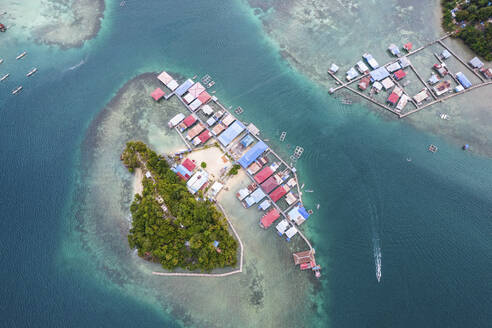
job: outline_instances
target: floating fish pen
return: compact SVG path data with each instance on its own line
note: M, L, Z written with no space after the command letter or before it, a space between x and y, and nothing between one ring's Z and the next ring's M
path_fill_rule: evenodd
M432 144L430 146L429 144L428 150L433 153L436 153L438 151L438 147Z
M235 109L235 113L238 115L242 114L244 111L242 108L243 107L238 106L240 107L238 107Z
M284 141L286 136L286 132L284 131L283 131L280 136L280 141L283 142Z
M208 85L212 80L211 76L208 74L204 75L201 79L202 83Z

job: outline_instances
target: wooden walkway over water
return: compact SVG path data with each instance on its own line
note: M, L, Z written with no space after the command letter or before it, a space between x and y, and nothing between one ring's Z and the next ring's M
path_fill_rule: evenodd
M341 89L346 89L382 108L387 110L400 118L406 117L432 105L443 102L454 97L492 84L492 81L486 81L476 70L472 68L461 58L447 46L442 42L453 34L449 33L418 48L409 52L404 55L385 64L382 66L386 67L396 62L401 58L411 56L437 43L450 52L450 54L466 67L471 72L480 79L481 83L473 85L471 87L459 92L447 96L439 97L433 92L428 84L422 77L413 64L408 65L412 71L434 99L433 101L429 102L424 105L420 105L416 103L413 97L409 97L409 100L416 108L412 110L402 113L394 108L382 103L371 97L351 87L352 84L355 83L365 77L369 76L369 74L363 74L354 79L347 82L341 81L335 74L330 71L327 72L336 82L337 86L329 89L330 95ZM452 73L449 73L452 79L458 84L460 83ZM434 54L441 64L443 62L437 54ZM405 88L396 83L403 91L406 94ZM392 78L391 78L394 82L396 81Z

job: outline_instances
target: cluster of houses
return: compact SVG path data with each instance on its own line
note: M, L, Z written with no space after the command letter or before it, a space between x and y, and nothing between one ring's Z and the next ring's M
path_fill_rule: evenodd
M358 61L355 66L350 68L346 73L346 80L350 82L357 78L358 85L358 89L363 92L370 87L370 95L376 94L383 90L390 93L385 102L389 106L395 106L395 112L401 112L410 100L415 104L419 105L431 96L428 89L424 88L413 97L408 96L404 90L399 86L399 82L407 76L405 69L412 65L407 56L403 56L399 49L396 45L392 44L388 48L389 52L399 59L381 67L371 54L366 53L362 56L363 60ZM440 96L452 90L451 82L444 79L443 78L449 73L445 61L453 55L445 48L440 55L436 55L441 60L433 66L434 72L427 82L436 96ZM482 74L487 79L492 78L492 68L485 68L479 58L475 57L468 63L471 67ZM454 89L455 92L460 92L471 87L473 85L463 72L459 72L455 74L455 80L459 83ZM338 65L332 64L329 70L332 74L336 74L339 69ZM407 43L401 48L407 52L411 52L412 48L412 43Z
M200 82L194 83L190 78L180 85L166 72L162 72L157 78L174 94L179 97L192 113L186 117L182 112L173 117L168 123L169 128L176 128L194 147L204 145L210 138L215 138L219 144L247 173L255 181L251 185L238 191L236 195L246 209L255 205L265 213L260 222L261 227L267 228L275 222L281 215L278 205L282 199L282 206L289 209L288 218L277 225L277 231L289 240L296 234L297 230L294 225L302 224L309 215L299 202L296 192L297 180L292 174L291 169L269 157L269 147L262 141L256 137L260 131L252 124L246 126L230 113L222 108L214 110L216 99L208 94ZM179 177L185 181L190 192L194 194L207 187L210 177L205 169L199 168L189 159L185 159L179 164L175 165L172 169ZM213 197L222 189L223 185L216 182L209 188ZM158 88L151 94L156 101L164 97L165 92Z

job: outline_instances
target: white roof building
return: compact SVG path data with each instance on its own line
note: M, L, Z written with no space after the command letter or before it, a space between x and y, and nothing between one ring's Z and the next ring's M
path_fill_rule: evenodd
M194 194L204 186L208 181L208 174L207 172L202 170L198 170L187 182L187 186L189 190L192 194Z
M381 91L383 87L381 83L377 81L373 83L373 86L376 90Z
M286 236L288 239L289 241L296 233L297 235L298 230L294 227L292 227L285 232Z
M391 88L395 85L393 81L389 77L385 79L381 82L381 83L385 90L387 90Z
M258 135L260 131L259 130L253 123L250 123L247 127L248 131L252 134L254 135Z
M385 68L391 73L392 73L400 69L401 69L401 65L397 62L394 63L389 65Z
M279 235L283 235L288 228L289 228L289 224L287 220L285 219L278 223L276 227L276 228L279 234Z
M185 117L185 115L181 113L180 113L175 116L168 122L168 126L171 128L175 127L177 125L183 121Z
M203 113L208 116L212 115L214 113L213 110L210 105L206 104L207 105L203 105L202 108Z
M224 185L221 183L217 181L212 185L212 186L210 190L211 195L214 197L221 191Z
M413 97L414 99L417 103L420 103L429 97L427 89L423 89L422 91L417 94Z

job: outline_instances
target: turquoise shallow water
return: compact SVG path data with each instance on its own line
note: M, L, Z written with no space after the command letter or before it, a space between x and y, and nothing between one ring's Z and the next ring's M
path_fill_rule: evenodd
M339 327L416 327L486 327L490 321L492 291L490 287L492 194L492 165L489 159L463 152L440 138L417 131L403 123L378 117L361 105L343 106L289 67L265 37L259 25L242 6L235 3L183 1L179 3L160 1L128 2L125 8L109 3L101 34L81 49L61 51L18 41L0 50L2 58L14 58L20 48L30 53L22 62L6 61L0 69L10 71L12 79L0 86L0 159L2 195L0 199L2 278L0 312L8 326L88 326L96 322L101 326L174 326L182 320L178 311L169 314L137 292L138 286L124 286L126 280L115 271L117 256L107 254L107 267L92 265L94 255L80 245L79 235L90 236L91 231L80 231L73 212L86 192L97 185L84 177L79 160L84 157L80 145L90 146L90 136L86 135L91 122L124 83L138 74L164 68L189 76L210 73L217 82L218 96L225 104L243 106L245 119L254 121L279 152L288 155L294 145L302 145L306 150L297 166L302 180L314 193L306 195L305 201L309 208L321 203L320 209L306 225L323 268L323 279L313 287L320 317L306 318L301 310L294 315L306 323ZM215 323L221 326L248 326L248 319L230 314L230 322ZM382 254L382 280L376 281L374 251ZM102 257L122 241L111 239L96 252ZM28 81L22 75L34 65L40 68L38 75ZM9 92L21 82L26 88L20 96L12 97ZM439 144L439 153L431 154L425 150L429 143ZM276 142L283 130L289 132L284 143Z

